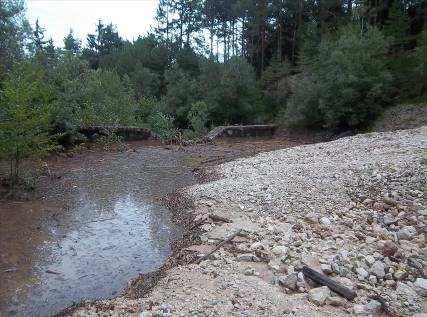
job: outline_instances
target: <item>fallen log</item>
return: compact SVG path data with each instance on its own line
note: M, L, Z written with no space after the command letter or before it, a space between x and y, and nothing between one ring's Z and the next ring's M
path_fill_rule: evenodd
M238 230L227 238L222 241L219 243L217 245L213 250L202 257L196 260L195 263L197 263L197 264L205 260L211 255L218 250L224 245L232 240L238 235L241 233L242 229L240 229Z
M349 300L353 300L357 295L355 292L345 286L318 272L306 266L305 265L302 269L303 274L307 277L314 281L323 286L327 286L329 289L338 294L344 297Z

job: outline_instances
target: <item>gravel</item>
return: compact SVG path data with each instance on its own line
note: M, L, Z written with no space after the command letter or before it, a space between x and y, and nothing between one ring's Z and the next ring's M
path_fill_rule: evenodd
M343 316L355 314L375 314L386 308L388 313L410 316L425 309L426 250L425 245L425 228L427 220L422 211L426 209L425 193L426 177L426 152L427 126L417 129L383 133L373 133L344 138L332 142L309 145L265 153L220 165L217 170L223 177L216 181L188 188L187 195L195 201L195 215L214 214L230 219L232 223L214 222L201 227L201 244L215 245L237 230L242 228L243 234L199 264L188 264L171 269L146 297L127 303L122 297L108 302L111 316L123 316L129 306L136 307L139 312L178 316ZM326 266L331 277L356 290L358 296L351 302L337 298L327 288L316 285L300 272L303 263L320 272ZM74 316L96 315L98 302L75 311ZM167 304L169 309L165 314L159 307ZM373 295L382 300L372 301Z

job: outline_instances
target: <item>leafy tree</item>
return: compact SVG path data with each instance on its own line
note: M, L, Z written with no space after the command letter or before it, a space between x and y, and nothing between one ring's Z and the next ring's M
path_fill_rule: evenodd
M11 185L14 186L18 181L22 161L27 158L34 157L39 157L46 153L54 147L54 141L53 136L49 134L51 104L53 97L53 92L45 80L45 75L41 66L30 62L25 62L15 66L9 74L3 84L4 88L1 94L0 107L1 118L0 125L0 156L10 161L10 177Z
M189 112L188 113L188 120L192 129L196 135L197 136L203 135L203 134L207 132L207 125L209 118L209 110L208 106L205 102L201 101L198 102L194 103L193 103Z
M26 42L26 38L30 32L30 27L24 15L24 1L1 0L0 3L0 75L3 69L8 69L12 66L13 62L22 59L24 55L24 47Z
M384 57L387 50L387 44L382 34L376 28L371 28L365 33L361 35L359 30L353 27L348 27L343 29L337 39L326 39L321 43L316 60L310 65L306 74L299 76L294 84L294 94L288 104L287 118L290 123L301 124L320 127L346 129L359 127L365 125L374 119L380 112L383 106L389 103L388 95L392 79L385 66Z
M173 122L173 117L170 116L159 111L155 111L149 118L149 122L151 130L158 135L161 139L165 140L174 138L176 136L177 132L177 131Z

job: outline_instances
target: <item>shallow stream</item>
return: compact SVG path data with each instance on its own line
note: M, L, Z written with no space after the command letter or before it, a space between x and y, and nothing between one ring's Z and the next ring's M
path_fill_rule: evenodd
M84 299L96 299L117 296L123 289L128 281L139 274L153 271L160 267L171 252L171 242L180 238L181 228L172 222L171 212L160 203L160 198L180 188L194 183L193 174L182 153L157 147L140 147L135 150L122 153L110 153L83 155L65 161L61 177L45 194L43 199L35 201L0 203L0 316L48 316Z

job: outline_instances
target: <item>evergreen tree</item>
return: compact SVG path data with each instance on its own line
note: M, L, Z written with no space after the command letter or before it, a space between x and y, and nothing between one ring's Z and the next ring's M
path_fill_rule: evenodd
M78 39L74 37L74 34L72 29L70 29L70 31L68 35L64 38L64 48L67 52L71 52L72 54L77 55L81 52L81 41Z

